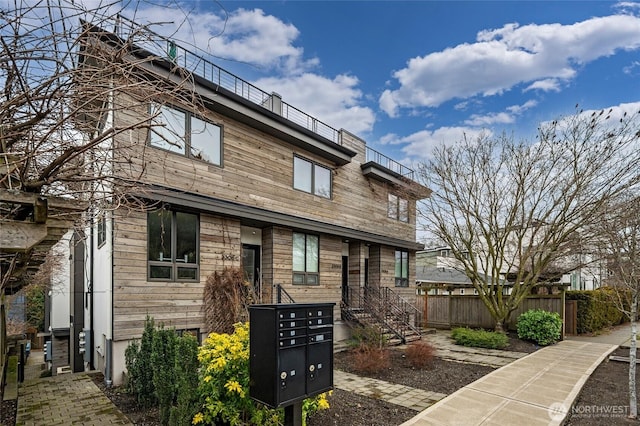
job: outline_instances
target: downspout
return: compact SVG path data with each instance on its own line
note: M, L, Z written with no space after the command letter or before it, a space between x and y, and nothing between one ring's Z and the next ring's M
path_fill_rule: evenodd
M114 275L115 269L113 260L114 244L114 236L115 232L113 215L111 213L111 278L111 305L110 307L111 311L110 338L106 339L106 344L105 353L106 357L105 364L105 382L107 387L111 387L113 382L112 375L112 340L114 333L113 305L114 301Z
M90 370L95 370L94 362L95 364L94 355L95 342L94 323L94 261L94 237L95 239L94 224L95 218L92 218L90 232L90 260L89 264L90 286L89 315L89 331L91 338L91 347L86 349L90 350Z

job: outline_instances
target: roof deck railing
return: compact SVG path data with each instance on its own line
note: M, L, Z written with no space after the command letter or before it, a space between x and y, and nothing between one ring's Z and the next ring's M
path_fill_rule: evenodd
M381 153L369 147L366 147L366 161L369 162L370 161L380 165L400 175L405 178L412 180L415 180L415 171L403 165Z
M160 35L151 30L147 26L141 25L121 15L116 16L114 33L123 40L131 39L135 45L160 58L171 61L176 65L229 91L251 102L275 113L296 124L339 145L342 143L340 131L330 126L314 117L283 101L277 93L268 93L263 90L216 65L202 56L177 44L169 38ZM414 180L414 171L407 167L372 149L367 146L366 151L367 161L372 161L406 178Z
M337 144L341 144L340 133L339 131L314 117L285 102L276 94L270 94L250 83L219 67L202 56L177 44L172 40L156 33L144 26L138 24L123 16L117 15L114 34L125 40L133 36L135 45L146 50L151 54L170 61L196 75L212 82L255 104L263 107L304 128Z

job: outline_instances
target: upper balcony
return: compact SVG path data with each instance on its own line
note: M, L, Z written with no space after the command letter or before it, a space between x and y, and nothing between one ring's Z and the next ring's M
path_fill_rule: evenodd
M216 93L232 100L232 104L216 96L214 107L233 117L268 133L273 134L293 144L329 159L340 165L348 164L357 153L342 145L342 132L282 100L280 94L267 92L216 65L201 55L179 45L169 38L159 35L148 28L118 14L113 23L114 29L112 36L121 41L126 40L134 44L134 54L143 56L152 62L173 72L177 69L185 70L192 74L197 83L206 86L212 86ZM406 185L407 182L415 182L415 174L413 170L366 146L366 163L361 166L364 174L387 182ZM102 33L102 37L110 38L108 34ZM106 31L97 27L95 31Z

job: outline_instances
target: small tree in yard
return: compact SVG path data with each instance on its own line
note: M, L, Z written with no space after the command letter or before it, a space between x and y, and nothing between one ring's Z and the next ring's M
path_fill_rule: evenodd
M513 137L484 135L474 140L465 139L454 145L436 147L430 160L418 167L426 186L433 190L431 197L421 202L418 211L429 232L439 241L450 247L460 269L468 276L495 322L495 331L502 331L506 322L536 284L555 281L563 274L582 266L570 256L583 246L593 244L593 235L588 232L599 219L599 212L606 203L638 182L640 177L640 150L636 149L640 133L640 122L636 111L615 116L613 112L600 111L578 114L540 126L536 141L516 142Z
M602 216L600 225L602 234L601 241L601 247L602 257L606 259L610 275L606 282L613 291L608 292L613 302L627 317L630 321L630 332L631 336L629 354L629 417L636 418L638 413L636 387L636 359L638 303L640 295L640 198L636 195L628 195L613 203Z

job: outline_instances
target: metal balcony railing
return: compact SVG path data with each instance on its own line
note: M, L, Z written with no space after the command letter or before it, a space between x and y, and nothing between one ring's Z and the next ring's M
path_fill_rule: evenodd
M276 113L286 119L311 131L337 144L341 144L340 133L339 131L314 117L285 102L276 94L270 94L216 65L202 56L177 44L173 40L155 33L147 27L138 24L119 14L116 19L114 33L122 39L131 41L137 46L160 58L167 60L197 76L201 77L257 105Z
M395 161L383 154L371 148L366 147L366 162L373 162L382 166L406 178L411 180L415 180L415 171Z

